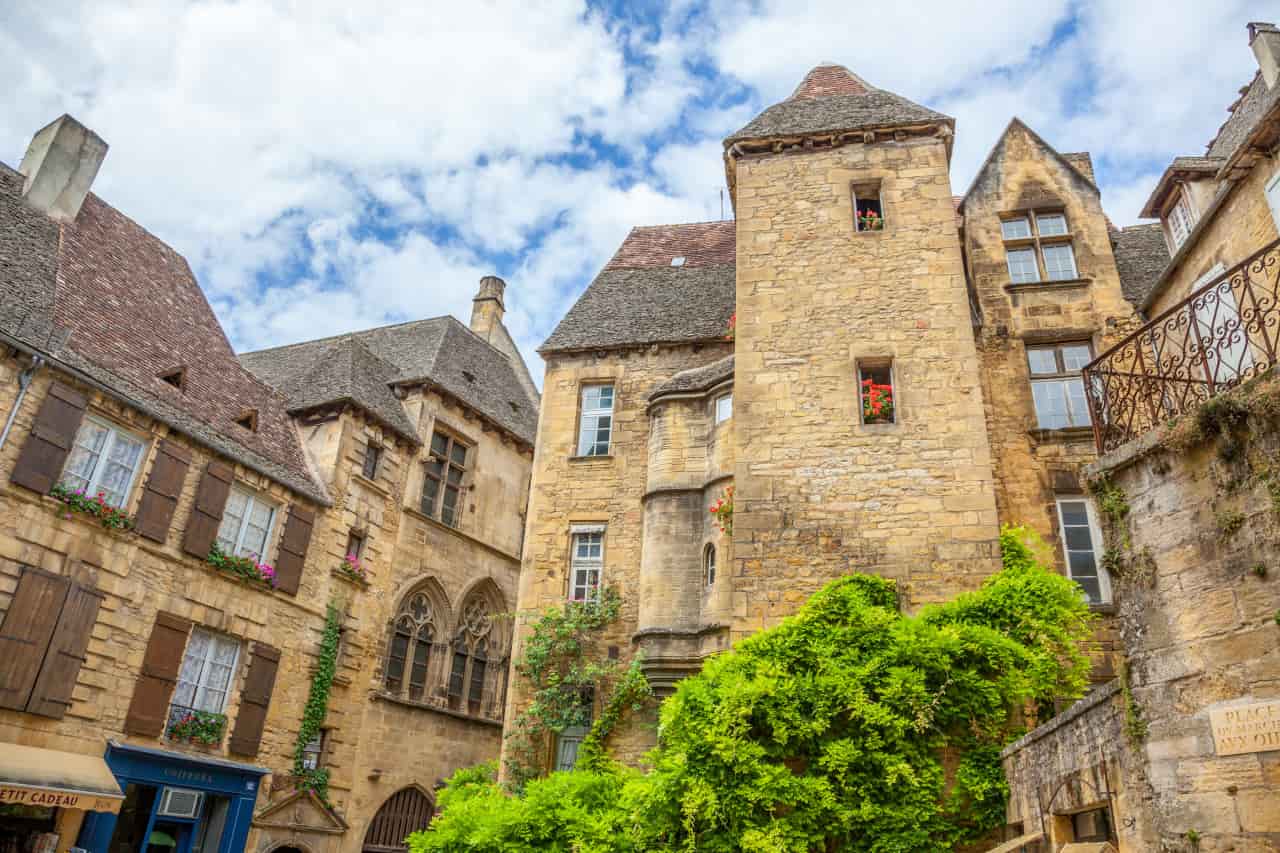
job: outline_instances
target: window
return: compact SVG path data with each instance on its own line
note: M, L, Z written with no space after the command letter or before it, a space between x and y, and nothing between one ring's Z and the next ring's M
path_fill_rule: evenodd
M324 743L327 732L322 729L309 741L302 747L302 769L307 770L315 770L320 767L324 748Z
M367 479L372 480L376 480L379 464L382 458L383 448L371 442L367 444L362 467L362 475Z
M556 740L556 748L555 771L569 771L575 768L580 748L592 724L594 696L589 694L584 696L573 725L566 726L559 734Z
M885 226L884 212L881 195L881 190L879 182L865 184L856 184L852 186L852 200L854 215L854 232L882 231Z
M251 432L256 432L258 428L258 412L254 409L246 409L234 421L237 425Z
M173 697L172 706L183 711L194 710L217 713L224 711L239 652L239 642L231 637L215 634L200 628L193 628L188 641Z
M468 446L445 433L435 432L432 437L428 460L425 465L425 475L421 505L421 512L450 526L457 526L459 519L460 498L463 479L465 474Z
M1091 603L1105 603L1110 601L1110 584L1105 569L1101 567L1098 553L1102 540L1092 505L1082 496L1059 496L1057 501L1060 529L1069 576L1078 583Z
M1082 377L1079 371L1092 360L1090 345L1085 342L1028 347L1027 351L1034 403L1039 429L1058 429L1089 426L1091 422Z
M105 501L113 507L122 507L128 499L134 481L142 464L146 444L143 440L112 425L94 418L85 418L78 431L73 447L63 471L62 484L73 490L81 490L90 495L102 494Z
M236 556L247 556L265 560L270 535L276 512L276 506L259 495L234 486L230 491L217 536L217 544L224 553Z
M715 399L715 422L718 424L724 422L732 417L733 399L731 394L726 394Z
M463 606L460 626L454 642L454 651L451 662L447 693L451 706L460 707L465 699L467 712L476 716L483 712L486 695L490 641L492 631L493 615L490 605L481 594L473 594Z
M1195 219L1189 199L1184 189L1180 188L1174 203L1167 213L1166 220L1171 241L1171 248L1174 252L1180 247L1189 235L1195 224Z
M180 390L185 390L186 371L185 367L182 367L159 374L159 378L166 383Z
M358 559L363 557L365 542L365 536L352 530L349 534L345 554L347 556L353 556Z
M887 363L858 365L858 383L861 419L863 424L891 424L896 422L896 399L893 384L891 364Z
M670 265L673 267L680 267L684 265L686 261L686 256L676 256L671 259Z
M572 533L571 578L570 583L570 598L575 601L593 601L598 599L603 565L603 547L604 527L579 528Z
M1067 218L1063 212L1047 211L1001 220L1002 237L1005 242L1006 258L1012 284L1073 280L1080 276L1075 261Z
M714 585L716 577L716 550L713 544L708 544L704 550L704 574L706 586L710 587Z
M406 597L397 613L388 650L387 663L384 674L384 687L390 693L397 696L403 695L408 669L408 699L421 701L426 694L427 677L433 642L437 631L435 607L426 592L420 590Z
M580 426L577 456L600 456L609 455L610 450L614 396L614 389L612 385L587 385L582 388Z

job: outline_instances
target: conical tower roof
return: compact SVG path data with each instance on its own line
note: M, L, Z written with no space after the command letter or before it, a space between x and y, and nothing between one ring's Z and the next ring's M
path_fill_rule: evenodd
M944 123L954 126L954 119L888 91L876 88L840 64L826 63L811 69L789 98L766 109L740 130L725 140L726 147L739 142L808 136L864 130Z

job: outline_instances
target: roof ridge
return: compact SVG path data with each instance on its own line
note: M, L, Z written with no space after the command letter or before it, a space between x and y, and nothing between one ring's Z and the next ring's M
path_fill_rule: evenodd
M636 225L632 226L632 231L646 229L681 227L696 225L714 225L728 223L736 223L736 219L720 219L716 220L706 220L690 222L674 223L664 223L649 225Z
M345 337L363 336L369 333L448 319L457 319L451 315L440 315L435 317L422 318L349 331L332 335L316 338L254 350L247 350L235 354L239 356L254 356L277 351L311 345L335 342Z

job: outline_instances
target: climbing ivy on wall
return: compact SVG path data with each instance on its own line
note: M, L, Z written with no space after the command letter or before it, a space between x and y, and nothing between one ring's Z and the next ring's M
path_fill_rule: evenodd
M320 732L327 713L329 696L336 671L337 654L340 639L341 609L336 603L331 602L328 606L317 660L295 748L293 772L298 790L312 790L327 803L329 773L327 768L308 769L304 767L304 749Z
M617 619L621 601L616 591L606 587L595 600L567 602L563 607L547 609L533 622L515 666L516 674L527 682L532 691L531 700L514 720L506 742L506 765L508 784L517 791L543 771L549 739L571 727L588 725L593 704L599 702L604 712L593 722L582 748L586 759L597 765L603 761L603 740L628 708L639 709L651 695L637 656L624 672L619 661L609 658L599 647L602 630Z
M828 583L794 616L706 662L701 673L683 680L661 709L658 747L649 755L647 773L602 760L528 782L518 796L505 792L486 771L463 770L442 790L433 829L410 836L411 853L546 850L621 853L664 851L779 853L786 851L943 851L979 837L1003 822L1007 791L998 752L1025 730L1025 709L1081 695L1087 683L1088 660L1079 647L1091 634L1092 618L1076 584L1040 565L1020 528L1002 531L1003 569L977 590L909 617L901 612L894 583L876 576L852 575Z

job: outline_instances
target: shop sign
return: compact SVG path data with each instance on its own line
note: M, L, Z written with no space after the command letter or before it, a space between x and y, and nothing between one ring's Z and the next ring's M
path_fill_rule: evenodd
M1210 711L1210 720L1214 738L1216 754L1222 756L1280 750L1280 699L1267 702L1215 709Z
M107 812L117 813L121 804L121 799L71 791L29 787L0 783L0 804L8 804Z

